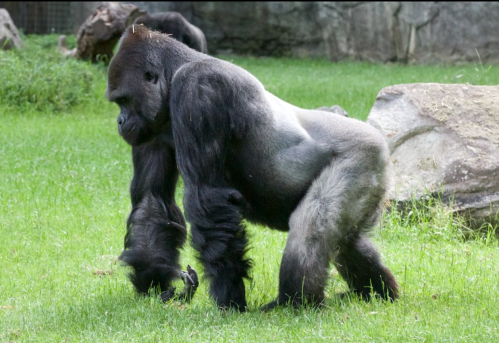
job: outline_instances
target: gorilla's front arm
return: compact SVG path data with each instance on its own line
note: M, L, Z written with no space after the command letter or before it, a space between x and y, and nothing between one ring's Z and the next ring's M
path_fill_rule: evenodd
M178 176L174 150L166 147L162 142L155 141L150 143L132 148L134 173L130 188L132 207L127 223L127 233L125 237L125 251L121 254L120 259L133 268L129 277L139 293L148 294L151 287L162 294L164 300L172 296L171 282L180 277L180 267L179 262L180 250L185 242L187 233L183 216L175 201L175 188Z

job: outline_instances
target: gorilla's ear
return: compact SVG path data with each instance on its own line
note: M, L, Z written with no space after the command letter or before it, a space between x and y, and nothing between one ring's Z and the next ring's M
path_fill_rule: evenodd
M146 72L145 71L144 77L145 75L145 80L148 82L153 82L151 83L156 84L158 81L158 75L156 73L148 72L150 71Z

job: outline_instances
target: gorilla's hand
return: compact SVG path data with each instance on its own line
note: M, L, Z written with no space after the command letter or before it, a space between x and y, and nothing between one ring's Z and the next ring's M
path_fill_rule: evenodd
M184 283L184 287L183 291L179 294L179 299L184 300L187 302L191 301L199 285L199 281L198 276L195 270L189 264L187 267L187 271L183 271L179 274Z
M176 287L170 287L165 291L161 293L161 298L164 302L168 302L171 298L175 299L189 303L192 299L199 285L199 279L197 273L189 264L187 267L187 271L181 271L179 276L184 283L184 288L181 293L175 295Z
M175 295L175 292L176 288L172 286L173 287L170 287L165 291L160 294L162 301L166 303L168 301Z

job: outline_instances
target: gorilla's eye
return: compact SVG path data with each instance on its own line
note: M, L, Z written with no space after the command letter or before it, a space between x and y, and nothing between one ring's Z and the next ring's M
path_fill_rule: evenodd
M120 106L126 106L128 103L128 98L124 96L119 96L121 97L116 98L115 103Z
M145 78L147 82L151 82L156 83L158 79L158 76L150 72L146 72L145 74Z

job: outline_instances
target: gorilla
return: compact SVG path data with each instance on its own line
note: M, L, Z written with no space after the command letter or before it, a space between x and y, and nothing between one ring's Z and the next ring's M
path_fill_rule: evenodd
M202 53L207 53L207 42L204 33L197 27L187 21L183 15L177 12L159 12L157 13L141 15L134 20L135 25L143 24L150 29L158 31L167 34L171 34L173 38Z
M268 310L278 306L318 306L324 302L330 264L334 265L353 293L365 300L375 295L391 301L398 299L398 286L394 277L367 236L380 217L390 185L389 154L385 141L378 131L362 121L325 111L303 109L292 105L269 93L253 75L236 65L198 52L164 34L149 30L144 26L128 27L120 41L119 49L109 65L106 98L119 106L118 130L123 139L131 146L134 172L130 188L132 207L128 220L125 249L119 259L131 267L131 281L139 293L147 294L152 289L169 290L173 281L179 277L179 256L187 235L185 220L173 197L179 174L184 182L184 212L191 229L191 241L209 284L209 293L220 309L247 310L244 279L248 278L252 262L246 255L249 241L242 219L289 233L280 268L278 296L261 309Z

